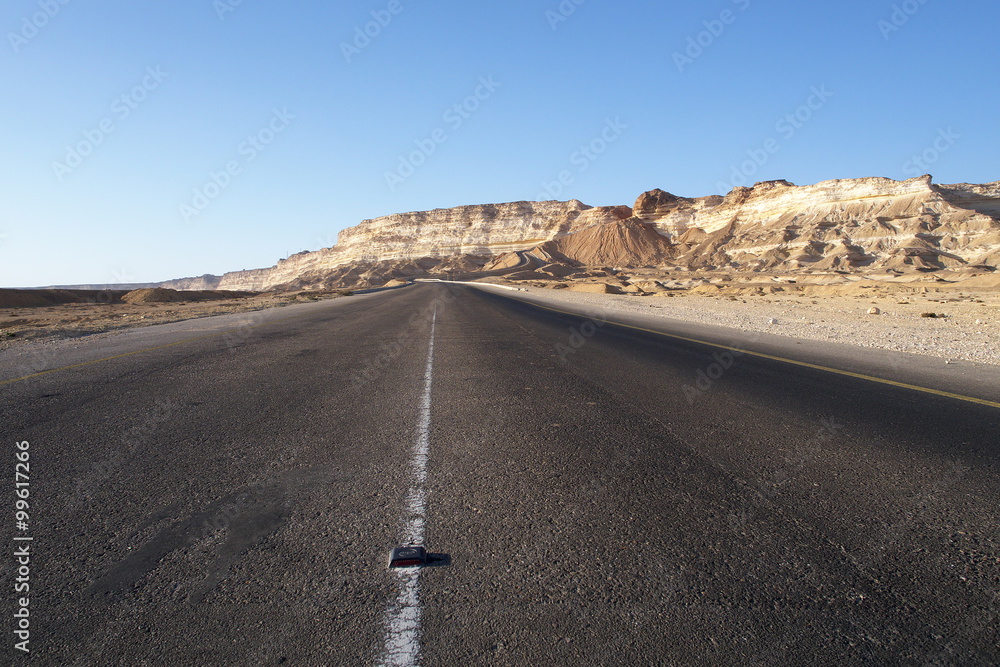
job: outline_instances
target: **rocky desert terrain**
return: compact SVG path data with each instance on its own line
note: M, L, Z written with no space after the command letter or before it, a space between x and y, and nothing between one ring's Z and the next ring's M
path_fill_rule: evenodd
M250 312L304 301L338 297L337 293L295 293L183 292L160 288L129 291L111 290L91 291L58 290L59 294L52 294L53 290L0 290L0 350L16 345L113 332L131 328L230 313Z
M580 283L558 291L552 291L535 283L513 283L528 291L556 296L561 301L583 307L584 311L614 320L615 313L631 312L803 339L817 340L940 357L945 364L959 360L1000 365L1000 281L999 277L996 287L986 288L958 283L926 286L919 285L879 284L871 281L850 285L827 285L820 289L781 285L680 289L614 294L590 286L614 283Z
M593 207L578 201L489 204L390 215L365 221L340 233L336 246L291 256L268 268L168 281L146 290L82 292L63 298L53 291L0 290L0 346L44 338L72 336L214 314L267 308L306 298L327 298L343 291L399 285L420 277L484 281L558 293L563 300L583 300L608 307L660 311L666 316L813 339L830 340L997 364L997 312L1000 302L1000 183L938 185L929 175L904 181L881 178L834 180L803 187L776 180L701 198L679 197L658 189L641 194L633 205Z

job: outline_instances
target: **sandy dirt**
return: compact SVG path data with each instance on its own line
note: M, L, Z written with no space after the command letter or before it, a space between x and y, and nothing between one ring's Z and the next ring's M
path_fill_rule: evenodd
M281 294L264 294L242 298L207 301L192 301L157 303L68 303L55 305L14 308L0 308L0 350L27 343L78 337L138 327L231 313L248 312L326 298L338 298L338 294L300 292Z
M823 294L806 294L787 284L775 293L757 294L743 290L711 290L708 295L696 289L659 292L642 296L585 293L521 285L531 291L572 303L614 311L651 313L670 318L813 340L819 340L935 356L948 360L963 360L1000 365L1000 290L969 290L960 285L932 286L878 286L866 288L857 285L845 286L839 295L835 287L826 288Z

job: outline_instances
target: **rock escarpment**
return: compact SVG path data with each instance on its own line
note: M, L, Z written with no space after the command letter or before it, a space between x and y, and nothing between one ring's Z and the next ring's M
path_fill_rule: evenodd
M897 272L996 267L1000 259L1000 183L936 185L928 176L903 181L879 178L836 180L800 187L786 181L772 181L735 189L724 196L684 198L656 189L640 195L634 206L590 207L578 201L489 204L391 215L369 220L341 232L335 246L313 252L303 252L278 262L274 267L171 282L168 286L191 289L255 290L378 285L390 279L433 274L467 274L484 269L515 270L524 265L526 250L533 261L595 267L657 267L670 270Z
M478 269L496 255L528 248L581 229L630 217L632 210L625 206L594 208L575 200L567 202L521 202L479 205L391 215L364 221L339 233L336 246L317 251L300 253L280 261L273 268L225 273L216 289L237 290L256 290L313 285L381 284L381 274L387 279L453 271L463 272Z
M176 279L157 284L157 287L169 289L189 291L198 290L213 290L217 289L223 277L210 274L206 274L198 277Z
M723 198L671 199L656 191L642 195L636 205L640 219L653 225L676 246L671 264L690 269L722 268L742 271L781 270L928 270L995 264L1000 243L1000 184L937 186L926 176L905 181L877 178L828 181L801 188L785 181L761 182L751 188L736 188Z

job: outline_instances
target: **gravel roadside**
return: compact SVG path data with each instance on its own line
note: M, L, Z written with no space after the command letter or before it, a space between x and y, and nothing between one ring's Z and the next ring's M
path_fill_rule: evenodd
M1000 296L993 294L980 295L933 293L926 295L896 295L880 298L826 296L815 298L799 295L735 298L701 296L676 293L670 299L663 295L639 296L602 294L524 287L528 292L570 303L615 312L654 314L667 318L819 341L825 341L940 357L946 360L960 360L1000 365ZM923 312L945 317L923 317ZM878 308L878 314L868 312Z

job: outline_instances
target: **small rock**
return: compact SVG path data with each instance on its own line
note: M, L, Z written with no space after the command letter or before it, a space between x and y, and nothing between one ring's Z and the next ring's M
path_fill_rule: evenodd
M873 307L868 310L868 314L873 315L879 315L881 314L881 310L877 307Z
M769 318L767 322L770 325L774 325L778 324L778 320L774 318Z

